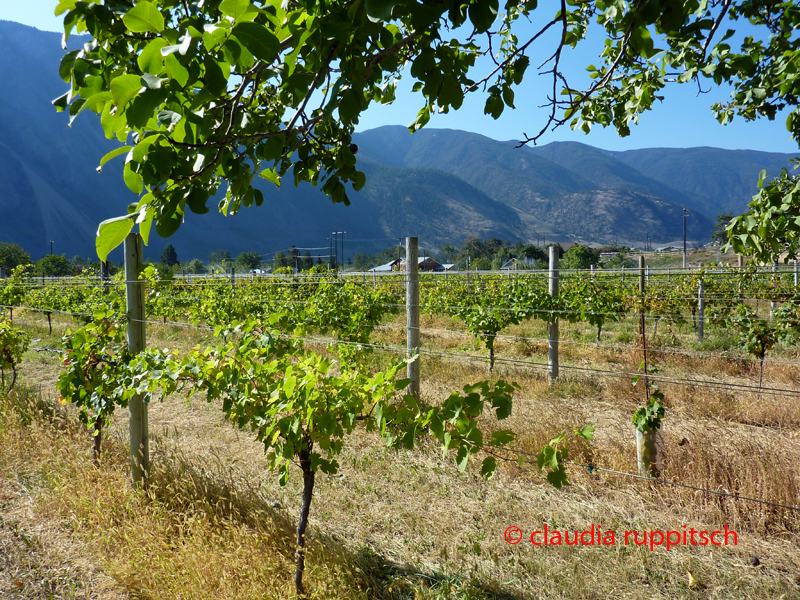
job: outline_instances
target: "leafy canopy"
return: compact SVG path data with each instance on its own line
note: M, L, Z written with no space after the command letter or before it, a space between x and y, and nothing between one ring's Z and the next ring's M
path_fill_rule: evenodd
M533 58L552 86L544 128L521 143L535 142L550 127L567 123L586 132L596 123L625 135L669 83L709 81L732 84L732 101L713 105L719 120L773 118L784 108L790 108L787 125L796 140L800 133L798 64L800 11L793 0L641 0L573 0L538 7L537 0L475 0L469 4L448 0L333 0L318 3L307 0L117 0L110 2L60 0L55 13L64 16L65 40L75 31L92 35L85 48L66 53L58 70L70 88L53 103L73 119L86 109L98 114L106 136L124 144L100 159L100 168L116 156L125 156L124 182L140 199L126 216L100 224L97 250L101 259L138 224L146 242L153 224L164 238L176 232L187 210L206 214L210 197L225 191L217 209L228 215L264 200L252 183L257 175L279 187L284 179L318 185L333 201L348 204L348 186L360 190L366 178L356 167L356 151L350 138L362 112L373 102L391 103L399 76L410 75L423 106L409 128L413 132L426 124L433 112L460 108L468 92L485 95L485 113L497 119L507 106L515 107L515 93ZM563 51L584 42L589 27L602 28L606 39L598 64L587 66L592 83L584 90L570 84L562 73ZM735 45L733 28L746 21L749 35ZM541 47L544 39L556 39L555 47ZM490 53L492 61L475 62Z

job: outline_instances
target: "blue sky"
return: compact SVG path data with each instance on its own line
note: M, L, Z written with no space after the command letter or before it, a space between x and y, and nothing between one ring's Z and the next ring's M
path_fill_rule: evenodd
M748 149L799 154L797 144L792 141L785 126L785 116L779 115L775 121L762 120L748 123L738 119L724 127L717 122L709 108L713 102L726 100L728 91L720 88L698 96L696 86L691 83L667 88L664 101L642 117L639 126L633 126L630 137L620 138L614 130L595 128L587 135L563 127L544 136L539 143L544 144L553 141L577 141L610 150L622 150L650 147L679 147L710 146L731 149ZM531 67L516 94L516 110L507 109L497 121L483 114L484 99L477 93L469 96L460 110L434 116L426 127L459 129L479 133L498 140L520 139L524 132L530 134L539 131L545 122L546 112L538 106L544 102L548 82L546 76L538 76ZM395 103L388 106L372 106L362 117L358 129L363 130L385 125L406 125L412 121L422 104L421 97L410 94L410 76L401 82ZM0 0L0 20L11 20L49 31L61 31L61 20L53 15L57 0ZM568 78L578 81L586 65L599 62L591 51L598 46L591 38L583 49L566 51L562 63ZM532 47L532 64L538 56L547 57L552 51L552 40L545 37L538 46Z

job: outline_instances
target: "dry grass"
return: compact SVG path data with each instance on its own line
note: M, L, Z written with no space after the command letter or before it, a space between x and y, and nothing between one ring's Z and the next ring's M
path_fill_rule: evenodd
M504 463L495 479L487 483L470 471L462 475L428 442L413 452L391 453L372 435L360 431L347 442L339 477L319 476L311 517L313 542L308 586L317 597L336 598L800 598L800 525L796 513L677 488L644 484L617 475L568 469L573 486L559 492L550 488L532 464ZM266 469L262 448L223 420L217 406L175 397L149 407L155 474L146 496L128 489L124 413L111 426L102 467L91 466L88 435L72 426L54 427L52 417L0 429L0 472L6 477L37 482L36 520L56 523L89 549L95 564L125 592L141 598L290 598L294 523L299 505L299 477L282 489ZM664 384L669 409L665 425L665 476L682 483L795 505L800 483L798 421L789 398L740 394L699 386ZM519 432L517 449L533 453L557 434L591 423L598 429L593 444L569 440L571 459L630 472L636 470L630 413L643 403L643 391L627 378L566 371L560 382L550 387L542 370L500 363L494 375L520 384L512 417L502 425ZM685 525L708 530L727 524L739 533L738 547L683 547L670 550L627 546L587 547L508 545L502 537L506 527L518 524L526 535L544 525L581 531L593 523L607 530L676 530ZM437 402L465 384L485 377L486 361L425 356L422 393L429 402ZM663 374L752 383L753 373L734 360L671 357L656 361ZM641 354L586 344L562 344L564 364L635 371ZM57 357L29 353L23 374L26 382L47 394L59 370ZM545 343L504 337L498 344L498 357L546 361ZM187 349L205 334L181 328L154 326L148 330L154 345ZM482 355L469 337L436 330L423 339L428 347L459 354ZM797 374L776 367L765 371L765 385L797 386ZM541 322L510 328L509 336L543 337ZM565 339L594 341L594 330L564 325ZM629 336L634 329L624 322L604 333L603 344ZM450 319L423 317L423 327L442 330L462 329ZM403 329L383 329L377 343L404 344ZM688 343L664 328L664 348ZM379 365L386 357L378 351L369 360ZM30 460L14 459L23 447Z

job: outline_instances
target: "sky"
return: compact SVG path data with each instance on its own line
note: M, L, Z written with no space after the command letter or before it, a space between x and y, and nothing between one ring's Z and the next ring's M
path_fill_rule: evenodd
M652 147L684 147L709 146L730 149L745 149L798 154L798 146L791 139L785 125L785 115L779 115L775 121L761 120L748 123L739 118L724 127L716 121L710 107L716 101L728 99L728 90L713 87L709 93L698 95L696 84L683 84L666 88L664 101L642 116L639 125L631 127L631 136L620 138L613 129L593 128L589 135L573 131L565 126L544 135L539 144L555 141L577 141L608 150L623 150ZM526 74L525 80L516 92L515 111L507 108L498 121L482 113L485 96L469 94L460 110L434 115L426 127L457 129L478 133L497 140L520 140L525 133L531 135L541 130L546 118L546 111L541 109L549 83L546 76L539 76L533 69L537 57L546 58L552 52L553 40L545 36L531 49L532 66ZM412 94L410 76L400 82L396 102L387 106L373 105L363 114L357 130L361 131L385 125L409 125L423 104L421 96ZM61 19L53 14L57 0L0 0L0 20L15 21L47 31L62 31ZM596 40L589 39L585 48L565 51L562 66L569 79L579 81L587 65L600 63L593 51L598 49L599 35Z

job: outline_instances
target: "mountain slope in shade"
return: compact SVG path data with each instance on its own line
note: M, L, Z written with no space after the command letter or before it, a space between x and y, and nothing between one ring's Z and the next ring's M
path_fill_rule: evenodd
M94 235L99 221L123 214L128 204L139 199L122 183L122 158L109 162L100 175L95 170L101 157L119 144L105 138L96 115L84 112L69 128L67 115L56 113L50 101L66 90L56 71L63 55L58 34L43 32L11 22L0 22L0 55L18 57L12 61L0 61L0 92L5 100L0 105L0 241L19 243L37 259L48 252L53 239L56 253L94 255ZM516 211L495 201L459 179L438 171L397 169L363 163L359 165L368 175L369 184L359 193L352 194L352 206L335 205L315 188L304 184L299 190L288 184L279 191L259 179L267 199L265 205L228 218L213 212L202 216L188 213L185 225L170 239L182 259L205 256L221 247L235 254L245 251L268 252L294 244L317 248L326 245L332 231L348 231L347 239L364 241L349 243L348 250L379 250L396 242L396 236L419 235L425 245L461 244L469 235L496 236L515 240L527 235ZM167 242L154 234L145 255L156 259ZM71 42L82 43L74 35ZM112 258L119 261L118 251Z
M672 148L653 148L610 153L622 162L648 175L659 182L677 189L691 198L696 209L710 216L726 213L740 214L745 211L753 195L757 193L757 183L760 171L766 169L768 180L778 175L782 168L790 166L791 154L771 153L747 150L727 150L705 147L680 149Z

